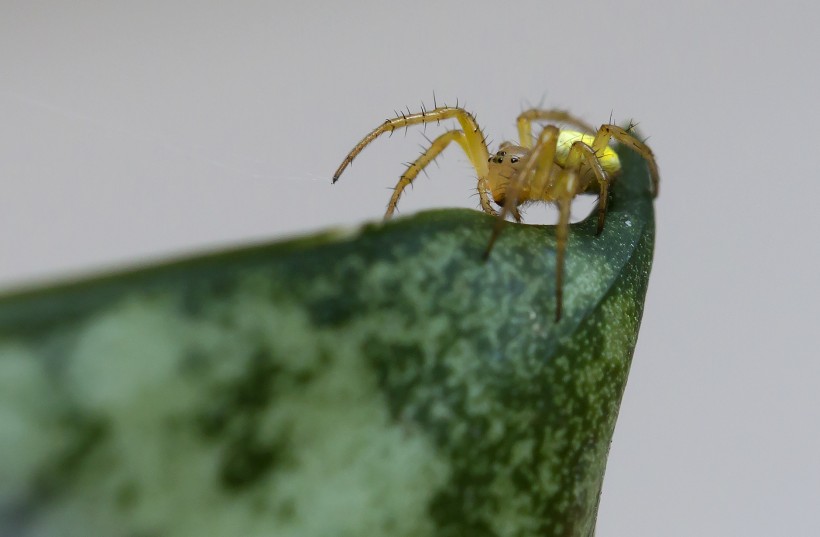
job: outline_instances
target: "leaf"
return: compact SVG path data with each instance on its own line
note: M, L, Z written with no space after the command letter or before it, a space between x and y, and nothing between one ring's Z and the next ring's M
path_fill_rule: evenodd
M607 454L638 331L653 251L654 218L645 165L638 156L623 150L624 173L613 188L604 232L596 237L594 217L572 226L567 253L563 319L555 324L554 229L550 226L507 225L487 263L480 260L495 221L481 212L464 210L433 211L348 233L333 232L304 239L225 252L0 298L0 535L185 535L582 536L592 534Z

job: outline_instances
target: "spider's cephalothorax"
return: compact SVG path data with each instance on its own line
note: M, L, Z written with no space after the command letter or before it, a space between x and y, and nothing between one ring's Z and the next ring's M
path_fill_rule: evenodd
M556 231L556 320L561 318L564 259L570 219L570 202L578 194L590 192L599 194L598 215L598 233L603 229L609 184L621 171L620 160L609 144L612 138L638 152L646 161L650 170L652 194L657 196L659 180L658 170L652 151L626 129L608 123L596 129L564 111L533 109L525 111L518 116L519 146L504 141L495 154L490 154L483 134L472 115L462 108L444 106L387 120L362 139L347 156L334 174L333 183L337 181L344 170L367 145L383 133L411 125L455 119L461 128L447 131L433 140L429 148L410 164L397 183L384 217L391 217L403 191L429 163L433 161L451 142L456 142L463 149L477 173L477 186L482 210L499 218L485 252L487 258L508 214L520 223L521 217L517 207L524 203L539 201L555 203L559 209L559 220ZM560 129L553 125L546 125L534 141L532 134L533 121L553 121L567 124L578 130ZM490 198L502 209L498 213L492 206Z
M500 146L498 151L488 159L488 167L487 186L494 202L500 207L505 206L506 190L511 179L519 175L531 151L524 147L514 145L508 142L504 142ZM521 196L529 193L528 185L523 186Z

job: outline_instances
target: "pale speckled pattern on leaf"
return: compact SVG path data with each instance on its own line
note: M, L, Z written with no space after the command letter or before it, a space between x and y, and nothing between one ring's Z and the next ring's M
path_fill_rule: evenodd
M471 210L432 212L342 237L330 235L213 257L0 300L0 536L68 535L155 536L222 535L308 537L341 536L474 537L587 536L592 529L608 449L637 336L651 259L654 226L642 163L625 154L626 175L615 189L604 234L596 238L589 220L574 226L568 253L564 320L554 324L554 237L551 227L508 225L488 264L479 259L493 221Z

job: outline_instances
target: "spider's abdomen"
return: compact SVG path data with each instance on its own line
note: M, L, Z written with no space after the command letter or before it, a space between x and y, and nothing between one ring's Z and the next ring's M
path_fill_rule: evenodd
M559 133L556 151L555 162L560 165L565 165L572 145L579 141L592 148L595 137L594 135L570 130L563 130ZM606 146L598 157L599 162L606 173L611 176L619 174L621 169L620 161L616 152L611 147Z

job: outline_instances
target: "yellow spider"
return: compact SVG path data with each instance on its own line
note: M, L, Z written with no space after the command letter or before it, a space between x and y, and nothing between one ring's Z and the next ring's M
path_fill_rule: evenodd
M397 183L385 214L385 220L391 217L404 190L428 164L432 161L453 141L459 144L476 170L481 208L487 213L499 218L484 254L487 259L508 214L518 222L522 222L517 206L534 201L554 202L558 205L559 219L556 231L556 321L561 318L564 261L570 218L571 199L581 193L598 192L598 233L603 230L609 185L622 170L618 156L609 145L612 138L636 151L648 162L650 174L652 195L657 197L659 182L658 170L652 150L628 131L613 124L605 124L597 129L564 111L535 109L527 110L518 116L519 145L503 141L495 155L490 155L485 138L473 115L462 108L445 106L416 113L403 114L387 120L362 139L345 158L333 176L333 184L337 181L345 169L361 151L381 134L412 125L456 119L462 128L447 131L433 140L429 148L410 164ZM579 130L560 129L552 125L545 126L533 143L532 123L541 121L562 122ZM490 205L490 197L501 209L500 214Z

